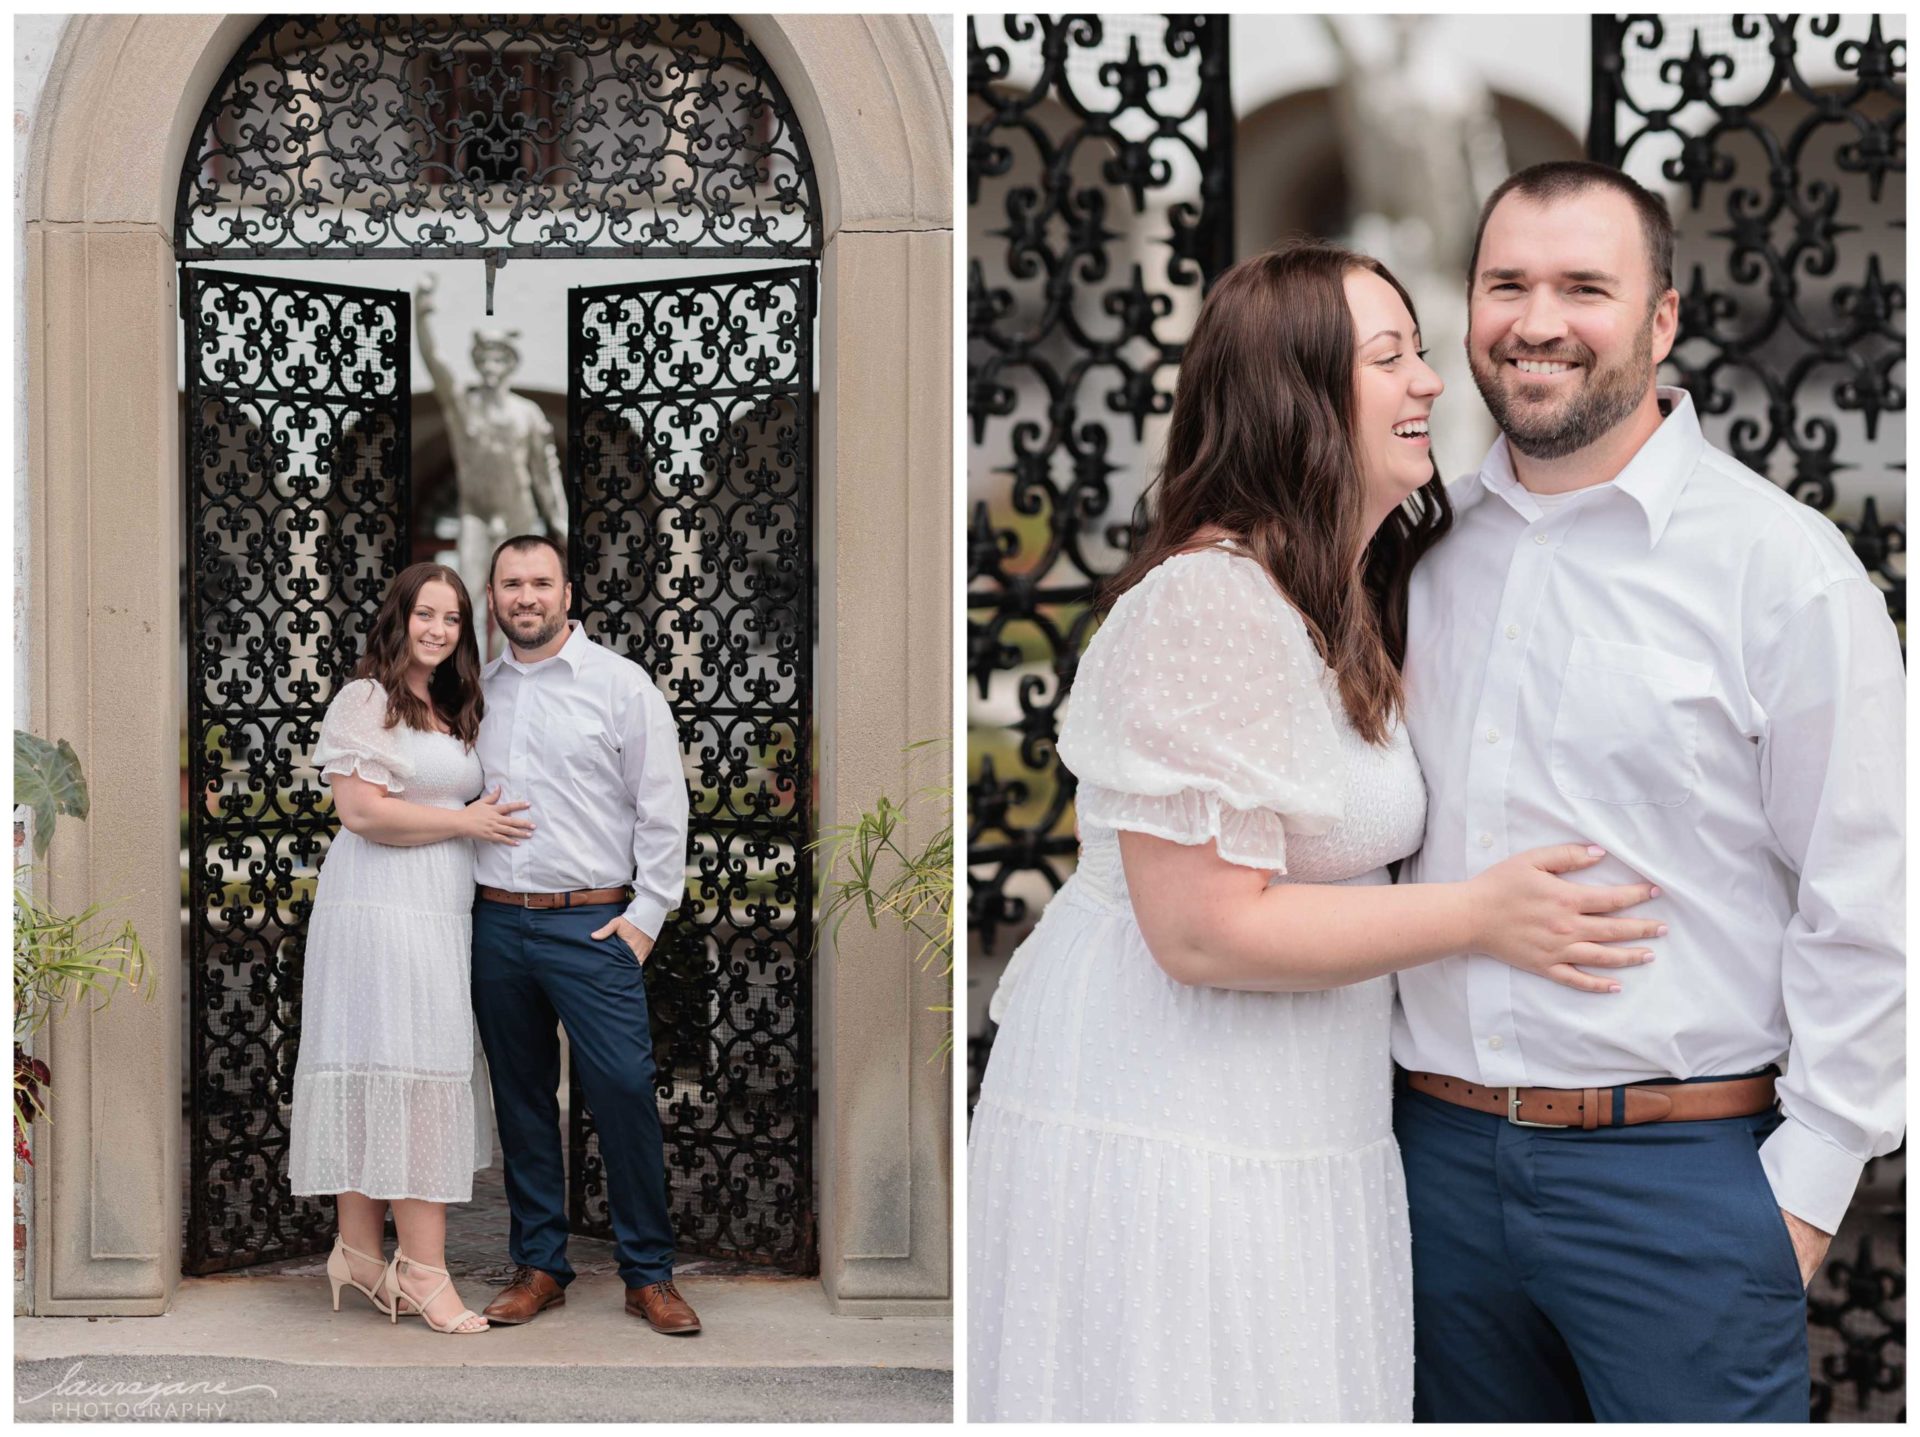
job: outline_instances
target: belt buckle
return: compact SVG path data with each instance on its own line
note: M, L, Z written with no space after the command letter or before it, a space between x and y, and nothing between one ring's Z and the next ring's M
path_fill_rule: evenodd
M1508 1108L1506 1120L1509 1124L1522 1127L1549 1129L1563 1129L1573 1126L1569 1123L1538 1122L1523 1119L1517 1116L1520 1102L1518 1087L1508 1086L1506 1090L1508 1102Z

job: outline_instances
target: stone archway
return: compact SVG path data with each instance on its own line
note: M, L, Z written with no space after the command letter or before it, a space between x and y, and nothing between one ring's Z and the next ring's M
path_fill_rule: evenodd
M181 512L172 207L189 132L222 67L259 17L91 16L69 23L49 78L26 177L30 654L33 727L72 739L94 781L90 821L60 828L48 866L48 895L63 909L112 900L146 938L158 978L154 1002L65 1015L47 1028L45 1054L58 1077L59 1122L37 1128L32 1310L43 1315L162 1313L179 1278L178 1095L180 1091L177 736ZM925 17L742 17L740 24L780 77L813 148L823 207L818 481L820 822L841 823L878 794L908 791L904 745L948 731L951 675L951 82ZM817 990L821 1282L839 1308L867 1312L946 1309L950 1288L950 1106L946 1076L923 1060L937 1041L936 993L903 938L851 925L821 953Z

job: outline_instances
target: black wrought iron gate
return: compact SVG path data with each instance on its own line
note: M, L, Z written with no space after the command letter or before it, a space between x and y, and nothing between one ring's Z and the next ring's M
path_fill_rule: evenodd
M970 729L968 790L969 946L977 975L982 957L1004 958L1037 916L1034 903L1061 885L1077 848L1072 821L1073 777L1057 763L1058 720L1092 624L1090 599L1123 560L1132 503L1115 499L1115 475L1137 491L1139 461L1127 456L1151 418L1166 413L1187 329L1172 316L1176 296L1196 294L1231 261L1233 118L1228 80L1229 17L1221 15L975 16L968 19L968 205L982 213L968 258L968 414L975 451L968 531L968 678L981 700L1007 696L1016 710L1002 730ZM991 1039L969 1035L970 1090L977 1088Z
M1893 618L1905 622L1904 522L1882 518L1881 500L1900 502L1904 487L1905 288L1904 40L1887 36L1879 16L1602 16L1592 20L1593 105L1588 154L1644 181L1682 187L1671 201L1679 234L1674 278L1682 296L1678 338L1667 370L1691 393L1709 439L1838 523L1885 594ZM1904 1419L1904 1149L1868 1164L1851 1209L1808 1293L1814 1420L1879 1421Z
M187 941L190 976L189 1197L184 1271L195 1275L323 1250L333 1229L330 1203L290 1196L286 1168L305 929L315 880L335 823L324 783L308 762L327 703L354 667L365 631L408 550L410 308L406 294L183 269L187 593Z
M568 474L574 607L590 636L643 666L669 698L692 785L688 900L662 934L647 971L673 1222L681 1249L811 1272L817 1260L813 1197L811 758L813 269L809 266L571 290L569 306ZM601 1162L583 1095L576 1081L571 1102L570 1208L577 1231L610 1236Z
M1840 524L1866 568L1885 589L1894 620L1904 623L1904 523L1882 520L1876 482L1900 490L1905 451L1896 443L1879 455L1867 452L1905 409L1905 391L1896 374L1904 365L1904 40L1887 36L1879 16L1816 16L1603 16L1594 17L1590 157L1649 182L1681 185L1674 207L1681 240L1674 275L1682 295L1679 329L1669 369L1690 392L1711 440ZM1848 474L1864 497L1841 504L1836 479ZM1820 84L1821 71L1843 78Z

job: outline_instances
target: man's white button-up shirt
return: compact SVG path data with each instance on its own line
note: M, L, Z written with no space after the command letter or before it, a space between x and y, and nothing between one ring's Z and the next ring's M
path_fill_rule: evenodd
M1663 388L1664 423L1613 481L1546 507L1516 481L1506 440L1497 441L1478 474L1453 487L1455 529L1414 571L1406 675L1409 729L1430 793L1426 841L1402 879L1458 882L1521 850L1570 840L1601 845L1609 856L1574 882L1652 881L1663 893L1625 915L1667 922L1670 935L1645 941L1656 962L1614 971L1621 994L1584 994L1470 953L1400 972L1392 1054L1403 1068L1452 1074L1490 1086L1599 1087L1643 1079L1741 1075L1780 1061L1783 1122L1760 1153L1779 1206L1830 1233L1838 1227L1866 1159L1897 1147L1904 1125L1904 670L1885 600L1831 522L1706 443L1687 393Z
M641 667L589 640L576 623L558 654L536 664L522 664L508 650L483 668L485 711L477 747L487 789L500 786L503 801L527 800L535 832L515 846L476 842L475 874L477 883L518 892L558 892L632 885L636 893L623 916L650 937L656 937L669 913L680 905L684 891L689 802L675 723L665 698Z

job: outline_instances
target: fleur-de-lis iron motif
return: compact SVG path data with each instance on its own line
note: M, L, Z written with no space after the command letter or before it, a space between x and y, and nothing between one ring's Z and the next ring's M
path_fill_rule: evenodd
M191 1003L186 1271L203 1274L323 1249L332 1232L331 1204L289 1194L285 1172L304 942L313 882L336 822L310 758L327 703L353 669L366 628L408 550L410 408L404 379L411 324L405 296L188 268L183 278L186 321L187 780L188 958Z
M811 751L812 538L810 409L814 276L810 267L573 290L570 305L569 453L570 565L578 614L589 635L649 670L673 709L693 790L687 899L647 964L657 1081L668 1150L669 1205L681 1248L805 1273L818 1261L813 1202ZM570 1208L585 1233L611 1237L603 1164L582 1093L571 1104Z
M1038 873L1057 888L1075 839L1060 828L1072 802L1073 783L1054 758L1058 714L1092 623L1085 607L1111 564L1088 553L1111 515L1109 425L1124 425L1135 437L1171 404L1170 380L1185 337L1166 325L1174 306L1165 285L1198 286L1227 263L1232 238L1225 16L1152 16L1151 34L1129 33L1123 57L1095 65L1086 57L1106 51L1109 22L1094 16L1008 16L990 43L981 42L979 20L968 21L968 186L976 206L987 183L1017 174L1019 182L1003 191L993 261L1013 282L1043 281L1040 300L1022 307L975 254L968 266L968 407L973 441L982 446L994 421L1006 420L989 461L1011 479L1010 512L975 503L968 526L968 674L982 696L1023 660L1015 634L1038 632L1051 678L1028 674L1018 681L1017 771L1005 772L989 755L974 761L969 781L970 936L991 951L1026 919L1026 905L1006 887L1017 874ZM1175 178L1174 156L1200 169L1200 203L1170 206L1163 267L1113 263L1138 215ZM1046 795L1044 814L1016 816L1036 791ZM1170 82L1194 97L1167 108ZM1097 330L1085 321L1090 312L1105 316Z

